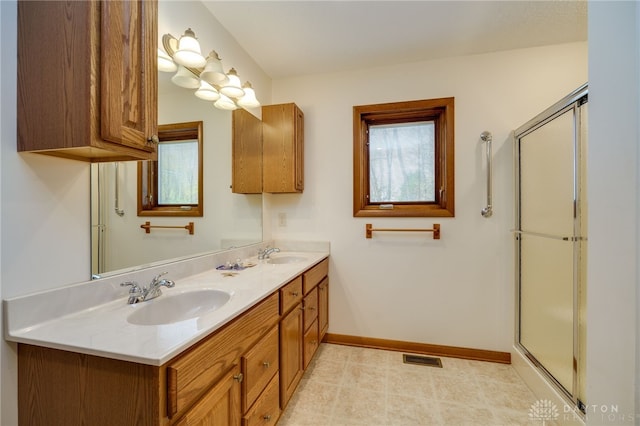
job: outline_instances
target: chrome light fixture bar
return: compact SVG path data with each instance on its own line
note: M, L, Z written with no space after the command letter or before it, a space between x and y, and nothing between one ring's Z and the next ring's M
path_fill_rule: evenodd
M175 84L186 89L195 89L195 95L201 99L214 102L214 106L221 109L232 110L239 108L255 108L261 106L249 81L242 84L236 70L232 67L226 74L223 70L221 59L216 51L212 50L206 58L202 57L200 45L192 29L188 28L179 40L170 34L163 35L162 42L164 50L158 49L158 70L164 72L176 72L171 80Z

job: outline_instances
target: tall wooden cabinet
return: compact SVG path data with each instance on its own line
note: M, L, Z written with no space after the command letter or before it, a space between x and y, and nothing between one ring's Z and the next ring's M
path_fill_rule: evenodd
M156 159L157 126L157 1L23 1L18 2L18 79L17 86L18 112L18 151L29 151L87 161L103 161L149 159Z
M257 193L262 193L262 175L263 171L262 150L262 124L260 120L249 112L243 109L237 109L232 112L232 192L248 194Z
M303 192L304 186L304 115L298 106L292 103L269 105L262 107L263 137L263 192L272 193L296 193Z

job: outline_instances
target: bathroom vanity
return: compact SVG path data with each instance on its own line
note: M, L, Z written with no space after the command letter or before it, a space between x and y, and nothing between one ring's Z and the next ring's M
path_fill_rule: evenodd
M234 425L275 424L315 353L328 325L328 253L275 254L272 260L256 261L256 266L239 271L211 270L177 280L174 288L164 290L164 295L150 301L128 306L126 294L117 300L12 331L10 321L7 339L18 342L19 421L21 425L61 425L80 424L103 425L176 425L207 424ZM165 300L187 300L181 296L190 292L202 293L213 289L230 294L228 301L213 311L182 320L167 319L167 324L132 324L128 321L141 310ZM26 297L18 301L4 301L10 315L28 302Z

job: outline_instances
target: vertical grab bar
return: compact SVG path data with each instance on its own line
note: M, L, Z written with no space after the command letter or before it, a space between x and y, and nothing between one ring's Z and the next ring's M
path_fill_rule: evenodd
M115 203L114 209L116 214L121 217L125 214L124 210L119 208L119 174L118 172L119 162L115 162L114 164L115 186L115 200L114 205Z
M481 215L486 218L492 217L492 136L491 132L485 131L480 134L481 140L486 143L487 176L487 203L486 207L481 210Z

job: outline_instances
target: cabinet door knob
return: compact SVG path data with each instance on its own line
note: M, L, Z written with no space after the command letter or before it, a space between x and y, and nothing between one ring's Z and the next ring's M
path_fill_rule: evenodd
M267 414L263 416L263 419L268 422L269 421L271 420L271 415Z
M291 295L295 297L298 296L299 293L297 292L290 292Z
M237 381L239 383L241 383L243 380L243 374L241 373L238 374L233 376L233 379Z
M147 139L147 142L149 142L156 145L159 143L159 137L156 135L152 135L151 137Z
M269 368L270 366L270 362L268 361L264 361L263 363L263 367L265 368Z

